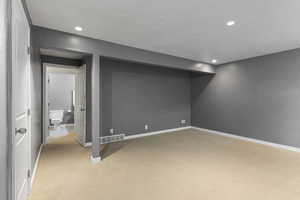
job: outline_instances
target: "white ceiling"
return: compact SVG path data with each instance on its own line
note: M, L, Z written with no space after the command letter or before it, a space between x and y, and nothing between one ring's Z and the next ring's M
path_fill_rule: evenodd
M139 48L205 62L209 62L213 59L218 59L218 64L272 53L300 47L300 0L190 0L184 1L180 0L50 0L46 1L32 0L26 0L32 18L33 24L67 32L79 34L73 28L78 25L84 29L80 34L91 37ZM235 20L237 25L230 27L226 26L227 20Z

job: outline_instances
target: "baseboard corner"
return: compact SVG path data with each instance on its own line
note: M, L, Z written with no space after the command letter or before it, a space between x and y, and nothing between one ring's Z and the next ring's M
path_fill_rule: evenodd
M98 157L93 157L91 154L90 159L92 164L97 164L101 162L101 157L100 156Z
M241 136L229 133L224 133L226 132L219 131L203 128L198 127L194 126L192 126L192 129L202 131L204 131L211 134L214 134L223 136L233 138L240 140L242 140L255 143L264 145L269 146L276 148L292 151L300 153L300 148L286 145L270 142L258 139L251 138L249 137Z
M30 181L30 187L31 189L36 175L36 174L39 162L41 153L43 146L43 144L41 144L39 150L35 163L32 173Z
M88 142L84 144L84 147L91 147L92 146L92 142Z

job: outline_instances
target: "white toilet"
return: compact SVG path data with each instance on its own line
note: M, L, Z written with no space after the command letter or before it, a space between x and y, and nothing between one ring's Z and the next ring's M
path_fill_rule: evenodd
M50 110L49 114L49 118L51 121L51 122L54 126L55 127L59 126L62 123L63 119L64 110Z

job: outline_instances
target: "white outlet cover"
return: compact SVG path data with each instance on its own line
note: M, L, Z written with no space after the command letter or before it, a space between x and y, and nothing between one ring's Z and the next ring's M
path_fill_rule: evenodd
M184 124L186 123L186 120L181 120L181 123Z
M113 134L114 133L114 129L110 129L110 133Z
M145 125L145 130L148 130L148 125Z

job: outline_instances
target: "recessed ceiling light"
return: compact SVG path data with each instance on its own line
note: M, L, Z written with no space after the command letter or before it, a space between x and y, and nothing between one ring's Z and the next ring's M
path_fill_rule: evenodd
M210 62L215 63L217 63L217 61L218 60L214 59Z
M78 26L76 26L75 29L77 31L82 31L84 29L82 27Z
M235 21L231 20L226 23L227 26L231 26L235 25Z

